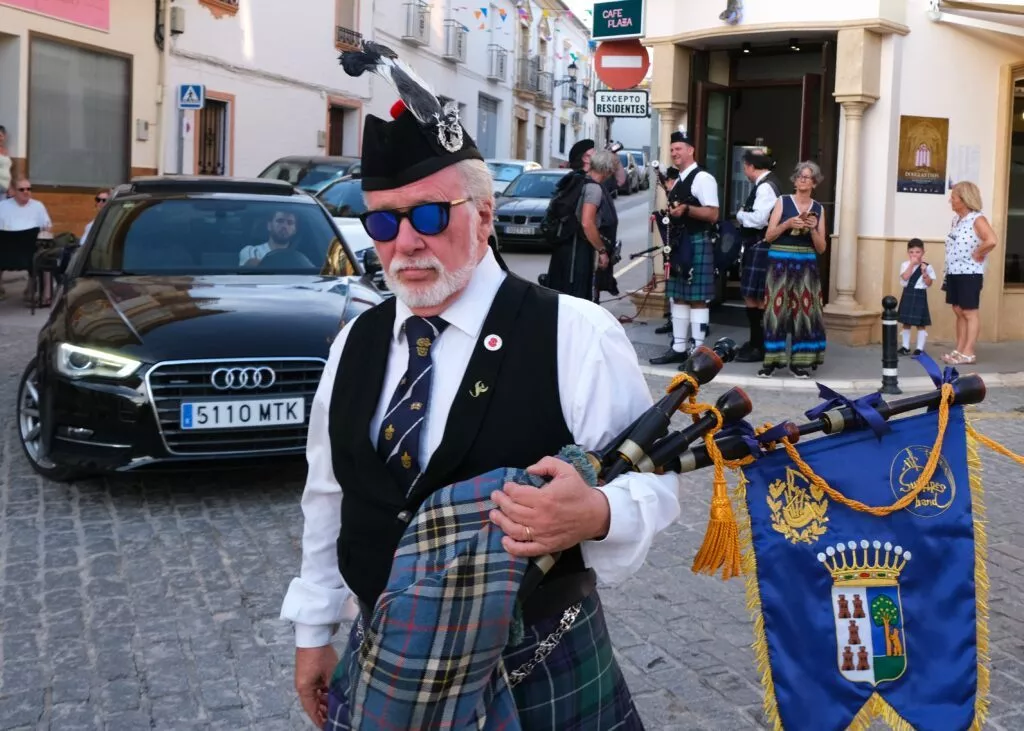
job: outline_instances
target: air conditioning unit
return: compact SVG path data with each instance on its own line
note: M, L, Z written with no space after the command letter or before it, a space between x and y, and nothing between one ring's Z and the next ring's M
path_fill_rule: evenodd
M574 110L571 114L571 123L573 127L578 128L582 125L583 121L583 115L582 111L578 110Z
M491 45L489 48L489 57L488 80L503 82L507 79L507 61L508 55L506 49L496 45Z
M406 3L406 25L402 40L415 45L425 46L429 44L429 6L421 2Z

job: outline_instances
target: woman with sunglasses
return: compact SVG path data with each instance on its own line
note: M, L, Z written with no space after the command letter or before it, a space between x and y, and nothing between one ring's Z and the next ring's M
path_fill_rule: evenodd
M99 213L109 200L110 194L110 190L102 190L97 192L95 199L95 211L94 218L87 223L85 227L79 243L84 243L95 221L95 216L99 216Z

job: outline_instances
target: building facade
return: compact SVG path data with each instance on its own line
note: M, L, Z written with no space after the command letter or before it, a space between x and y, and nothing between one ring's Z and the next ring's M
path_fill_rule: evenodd
M174 0L172 5L179 21L167 52L167 71L163 170L168 173L255 176L281 156L359 155L363 112L379 79L347 77L338 62L339 50L356 47L372 26L372 16L358 0L303 0L301 13L289 3L248 0ZM182 85L204 85L207 99L202 110L178 112L177 96Z
M910 237L925 240L925 258L941 274L944 268L944 244L953 216L948 199L952 184L967 179L979 185L986 213L996 232L999 244L988 259L982 296L980 341L1024 339L1024 319L1016 315L1024 305L1024 204L1024 175L1020 171L1024 118L1024 18L1018 5L977 0L865 0L855 3L824 3L813 0L745 0L738 17L727 17L725 0L646 0L646 46L650 47L653 67L652 102L661 119L657 144L665 151L671 131L683 127L696 137L698 159L718 177L724 213L731 214L743 200L738 159L745 145L768 144L779 163L778 171L785 180L798 160L816 159L827 178L814 194L826 208L830 247L820 261L827 284L826 324L830 341L858 344L879 339L882 296L899 294L898 272ZM953 317L938 283L929 291L933 338L955 340Z
M135 0L94 0L88 3L44 2L37 0L0 0L0 124L7 128L9 149L17 173L31 176L34 197L46 205L57 233L68 231L80 236L86 223L93 218L95 192L128 180L131 176L155 173L159 163L156 130L159 117L159 53L153 38L158 31L154 3Z

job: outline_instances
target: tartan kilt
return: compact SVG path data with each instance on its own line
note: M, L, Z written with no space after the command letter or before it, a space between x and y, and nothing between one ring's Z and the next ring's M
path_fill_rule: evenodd
M520 683L512 689L516 710L506 713L504 708L490 707L491 715L497 718L517 715L520 726L501 725L501 731L643 731L644 727L618 664L614 657L600 599L596 589L581 602L581 609L571 629L564 634L555 649ZM361 616L352 625L348 643L330 685L328 718L323 731L353 731L346 700L337 681L343 674L342 668L359 651L363 620ZM502 655L506 671L511 672L531 659L540 642L553 632L561 620L561 613L525 627L523 642L506 650Z
M898 307L898 323L909 326L925 327L932 326L927 298L927 290L908 286L904 290Z
M742 264L740 290L742 297L759 300L765 299L768 265L768 254L771 246L767 242L759 241L745 246Z
M670 276L666 283L666 296L671 299L686 302L706 302L714 299L716 282L715 278L714 255L712 248L710 232L701 232L690 236L694 249L692 267L693 273L692 280L688 285L684 277Z

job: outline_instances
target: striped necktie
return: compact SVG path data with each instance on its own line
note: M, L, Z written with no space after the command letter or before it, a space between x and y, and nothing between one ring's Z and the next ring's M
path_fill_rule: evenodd
M433 366L430 353L432 346L448 323L440 317L425 318L413 316L405 321L405 330L409 351L408 367L393 396L381 424L377 445L378 454L407 495L421 475L422 469L419 460L420 443L423 423L426 415L431 387Z

